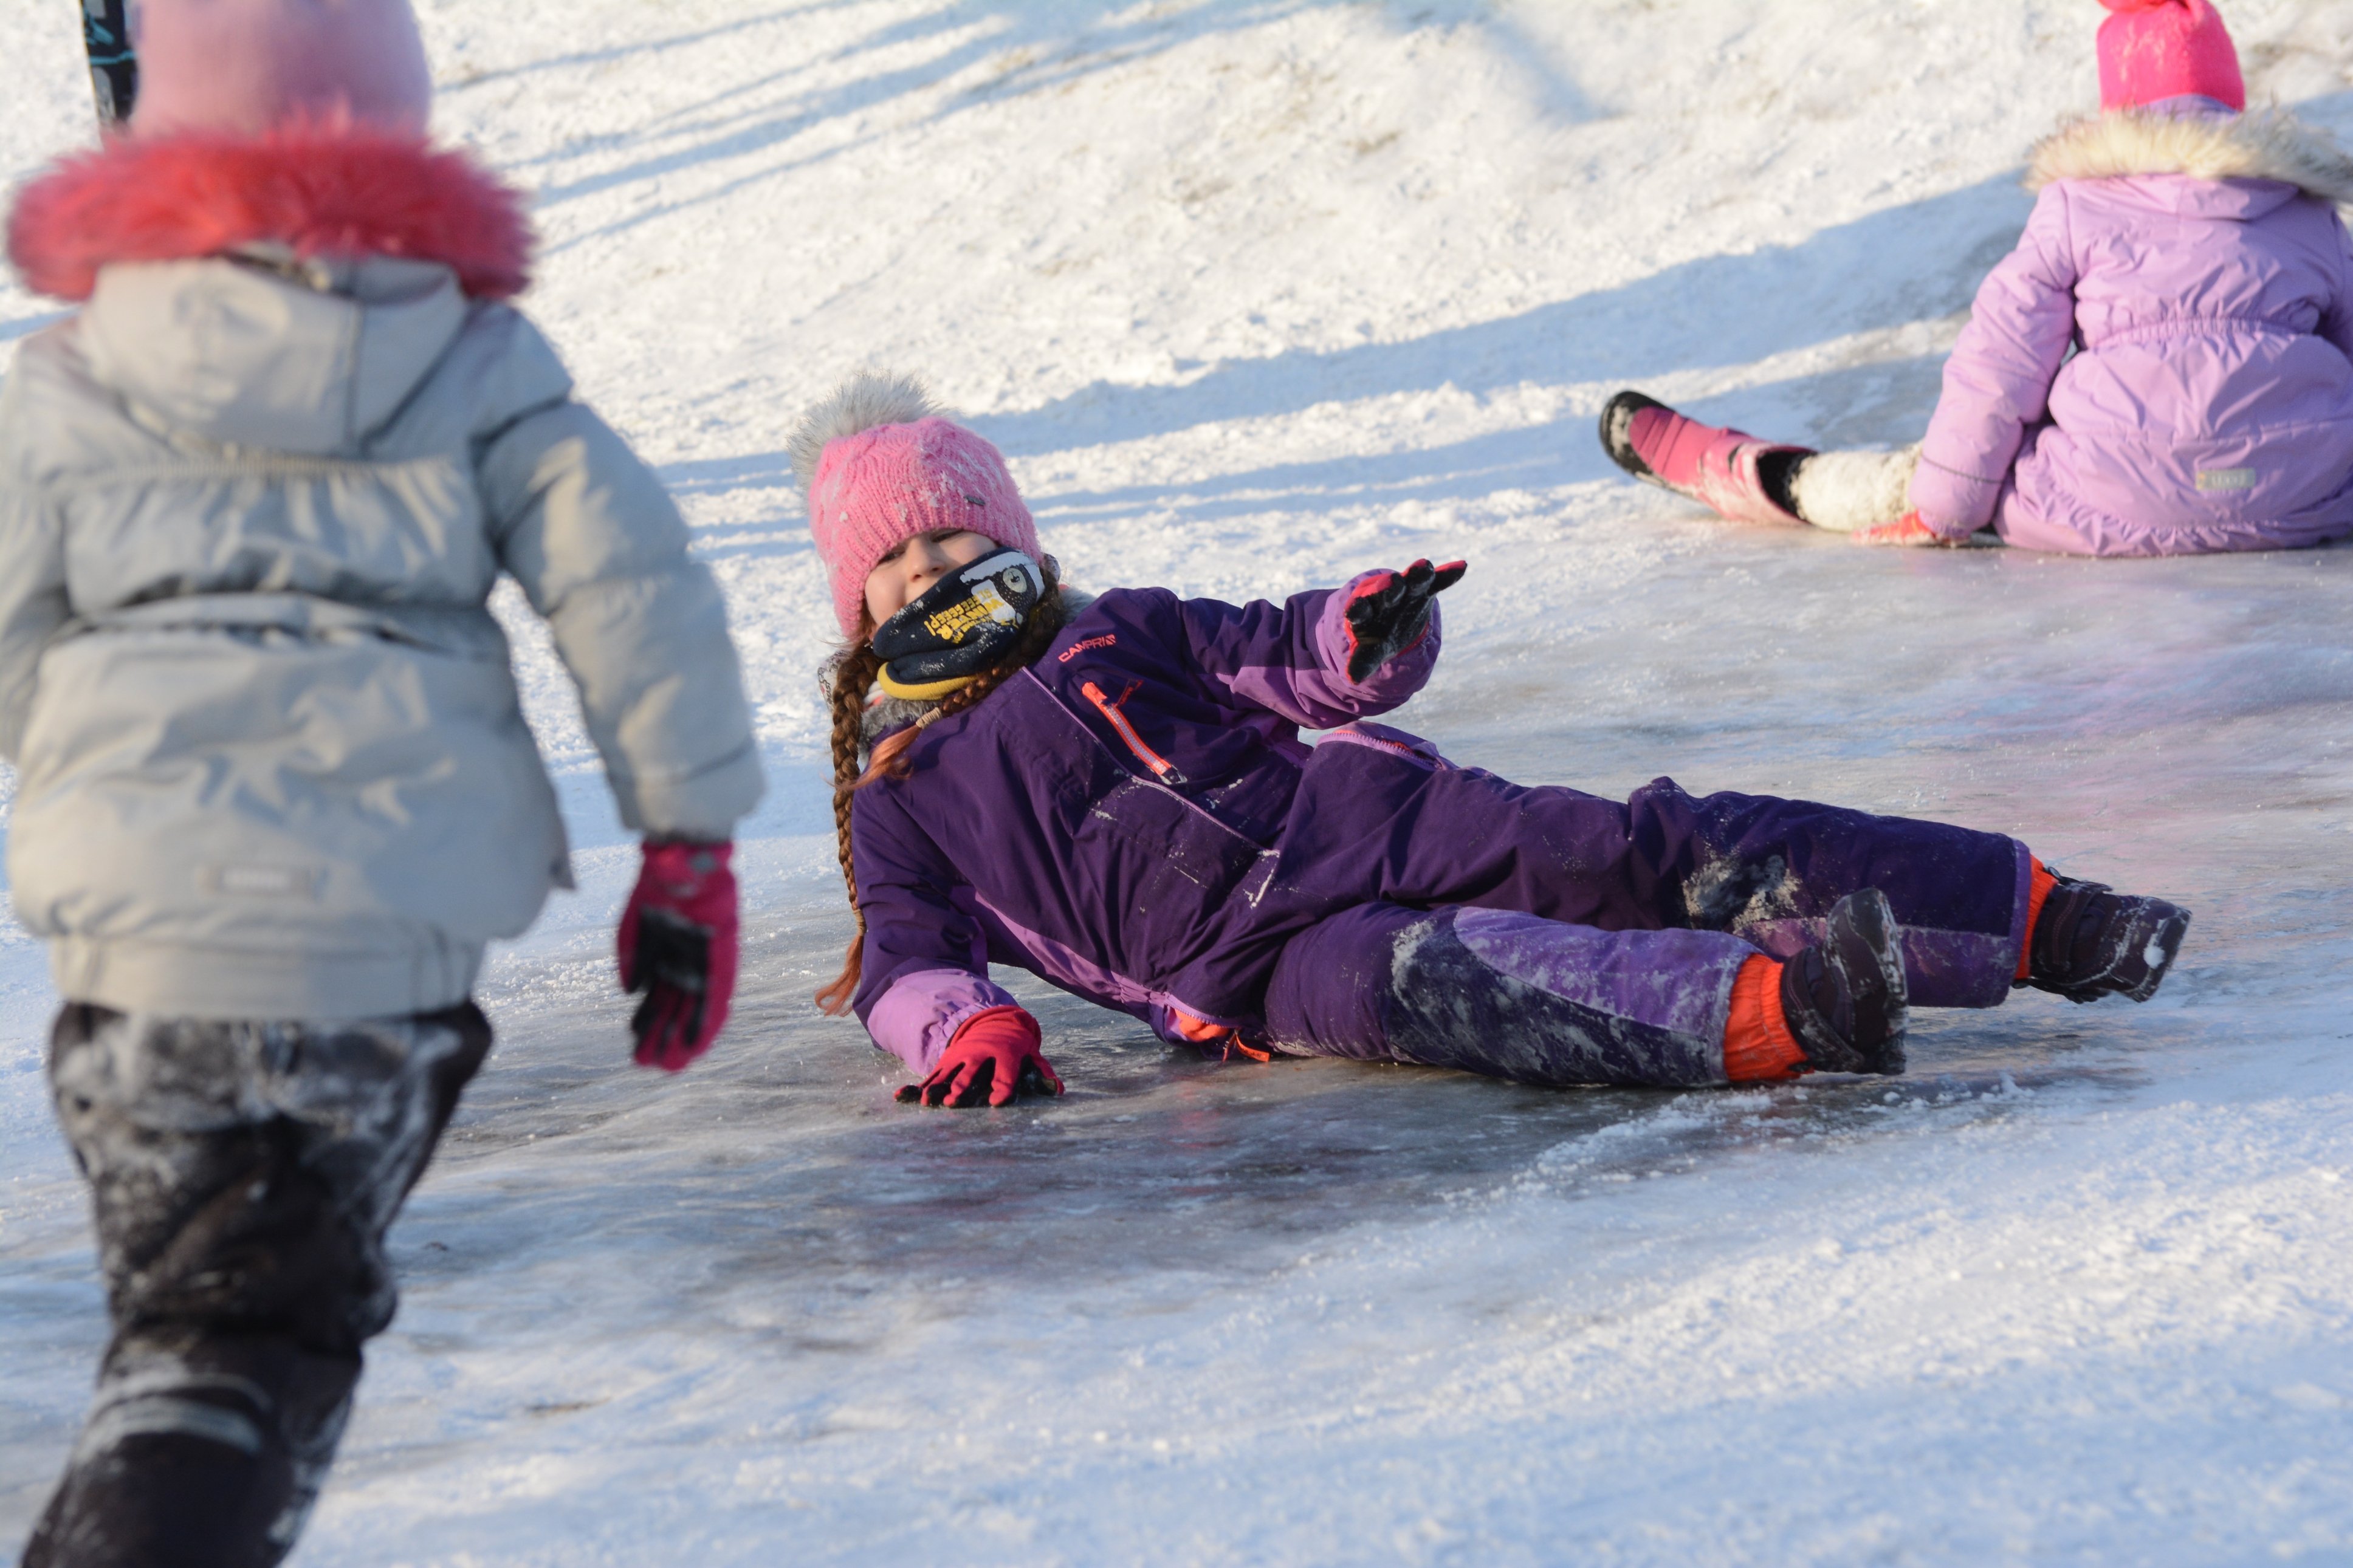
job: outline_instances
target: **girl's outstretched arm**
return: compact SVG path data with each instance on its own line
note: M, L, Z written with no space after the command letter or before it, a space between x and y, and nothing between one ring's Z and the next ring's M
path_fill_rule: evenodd
M860 976L852 1006L879 1048L902 1059L927 1089L937 1086L942 1096L917 1095L929 1104L1004 1103L1021 1084L1025 1062L1034 1060L1057 1092L1060 1084L1037 1050L1038 1030L1016 999L988 978L986 939L967 900L971 895L936 845L892 791L878 786L857 795L852 823L853 863L865 928ZM1010 1013L1028 1023L1028 1051L1008 1051ZM1003 1075L971 1072L984 1060L1007 1067Z
M2045 186L2019 244L1980 285L1969 318L1945 368L1941 396L1929 426L1909 495L1911 506L1938 536L1962 538L1991 521L1999 496L2029 428L2045 416L2051 388L2073 335L2075 268L2068 230L2069 220L2063 184Z
M1436 569L1419 562L1404 573L1382 570L1361 574L1344 587L1296 595L1280 606L1261 600L1239 607L1213 600L1181 601L1183 626L1191 657L1206 676L1229 689L1236 698L1308 729L1327 729L1393 710L1417 694L1433 669L1442 641L1435 595L1461 576L1461 562Z

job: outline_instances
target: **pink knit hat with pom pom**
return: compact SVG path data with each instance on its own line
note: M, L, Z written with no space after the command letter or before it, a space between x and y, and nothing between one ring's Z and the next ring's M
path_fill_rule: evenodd
M1041 552L1033 521L998 450L984 438L940 416L919 384L906 377L862 374L853 376L806 418L791 440L792 458L807 493L813 542L828 575L834 607L845 637L859 636L866 578L881 558L907 539L936 530L969 531L1038 559Z
M429 116L432 79L408 0L134 0L131 16L139 77L130 130L141 137L185 132L255 135L297 120L332 121L347 116L379 130L422 135Z
M2245 89L2236 50L2219 14L2207 0L2101 0L2112 15L2100 27L2097 41L2103 110L2111 110L2138 107L2185 95L2205 96L2242 112L2246 105Z

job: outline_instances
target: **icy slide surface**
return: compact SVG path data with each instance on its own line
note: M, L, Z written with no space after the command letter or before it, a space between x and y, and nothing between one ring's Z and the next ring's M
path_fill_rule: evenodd
M1519 5L966 0L421 0L443 93L439 123L535 193L548 255L533 303L601 408L665 468L731 591L776 782L747 837L748 993L717 1058L677 1081L627 1068L607 932L631 865L544 644L523 639L533 719L563 780L586 886L498 961L485 993L502 1043L394 1239L408 1289L300 1562L317 1564L2353 1562L2353 552L2102 566L1992 552L1898 553L1715 524L1609 470L1589 432L1602 398L1629 381L1720 416L1822 441L1904 441L1917 431L1974 279L2017 232L2024 148L2093 93L2089 0L1946 6L1855 0L1534 0ZM1645 780L1817 795L2016 833L2066 869L2181 898L2197 914L2179 973L2155 1004L2075 1008L2042 995L1925 1024L1908 1080L1704 1094L1540 1093L1443 1075L1316 1063L1210 1068L1051 993L1037 998L1071 1098L1004 1114L913 1115L889 1102L895 1074L806 999L846 938L818 763L823 599L781 450L794 412L857 363L917 369L1005 447L1074 575L1242 598L1423 555L1468 555L1439 680L1399 721L1512 775L1620 793ZM49 996L37 955L13 926L0 951L0 1557L22 1542L76 1424L103 1331L80 1192L48 1120L38 1062ZM13 69L0 171L12 183L89 134L71 20L62 0L0 0ZM2340 5L2232 0L2255 91L2353 132L2353 35ZM50 319L46 303L0 289L0 339Z

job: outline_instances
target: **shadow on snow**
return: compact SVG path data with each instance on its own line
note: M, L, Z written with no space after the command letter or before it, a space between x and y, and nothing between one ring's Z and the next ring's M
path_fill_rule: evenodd
M1342 6L1345 0L1198 0L1188 5L1143 8L1112 0L1009 5L1003 0L947 0L924 13L880 25L846 46L811 55L639 124L576 141L520 166L542 165L607 148L660 147L607 169L541 187L536 205L547 207L706 164L749 157L788 142L827 121L911 96L945 96L922 121L935 124L1001 98L1052 90L1098 72L1159 55L1210 33L1247 31L1299 13ZM1445 0L1411 8L1384 5L1379 13L1394 27L1474 26L1493 38L1495 55L1527 77L1530 99L1541 111L1564 123L1599 116L1576 83L1546 62L1545 52L1512 22L1469 0ZM656 203L553 247L562 251L726 198L749 186L868 145L881 132L755 169L687 197ZM818 0L631 47L631 53L688 52L775 29L799 27L818 13L844 10L852 0ZM599 66L619 51L573 54L471 78L449 88L453 93L521 76ZM850 79L806 90L795 83L845 68Z

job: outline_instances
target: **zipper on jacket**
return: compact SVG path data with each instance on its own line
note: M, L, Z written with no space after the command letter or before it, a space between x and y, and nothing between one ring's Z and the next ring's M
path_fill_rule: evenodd
M1158 781L1171 786L1182 785L1187 781L1183 773L1145 742L1120 710L1140 683L1131 684L1116 704L1109 700L1096 683L1090 680L1082 683L1082 693L1101 711L1133 753L1148 767Z

